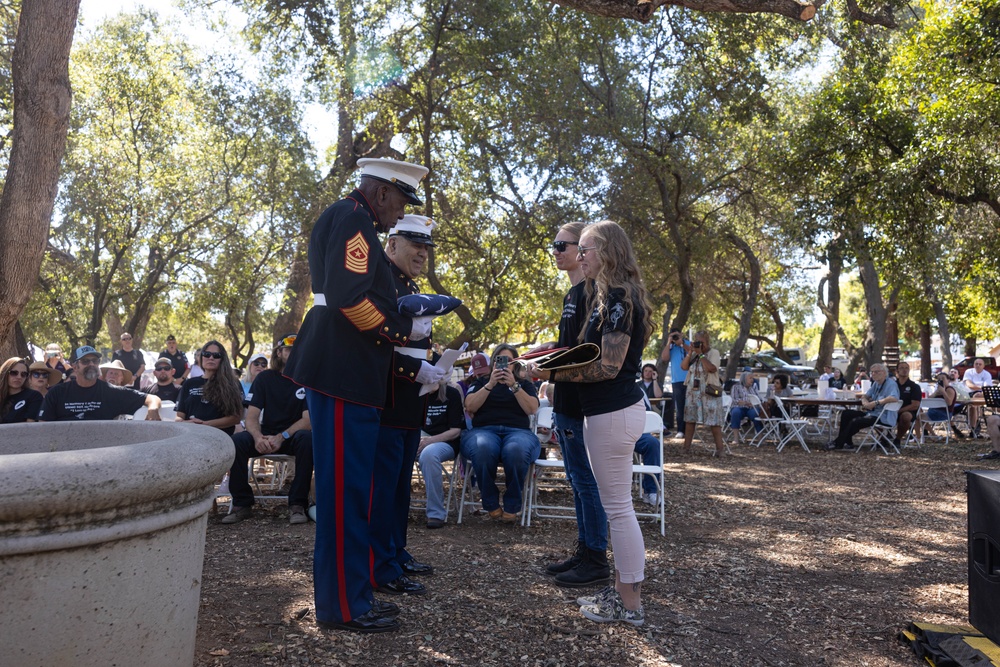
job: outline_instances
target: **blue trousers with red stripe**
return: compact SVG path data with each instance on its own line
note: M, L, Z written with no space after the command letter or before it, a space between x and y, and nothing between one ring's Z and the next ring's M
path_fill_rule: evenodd
M405 549L411 491L411 477L420 438L420 430L381 426L377 443L373 481L370 531L372 558L372 586L379 586L394 580L403 574L401 565L413 558Z
M374 603L370 575L369 544L369 516L376 441L379 433L380 409L354 404L307 389L306 395L313 432L313 452L316 487L317 519L314 555L314 587L317 620L328 622L347 622L369 611Z

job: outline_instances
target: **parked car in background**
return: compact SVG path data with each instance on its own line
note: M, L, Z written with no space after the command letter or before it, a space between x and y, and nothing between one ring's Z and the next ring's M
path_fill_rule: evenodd
M960 376L964 376L966 370L973 368L974 361L978 358L984 360L984 370L990 373L995 382L1000 374L1000 366L998 366L994 357L967 357L952 367L960 372Z
M783 373L789 376L791 385L802 387L815 387L819 378L819 374L814 368L790 364L770 354L762 353L739 358L739 370L749 369L756 377L767 377L769 381L778 373ZM721 363L725 369L728 363L728 358L724 358Z
M849 363L849 358L845 348L834 348L832 355L831 365L835 368L839 369L842 373L846 373ZM805 364L815 369L818 362L818 357L808 360Z

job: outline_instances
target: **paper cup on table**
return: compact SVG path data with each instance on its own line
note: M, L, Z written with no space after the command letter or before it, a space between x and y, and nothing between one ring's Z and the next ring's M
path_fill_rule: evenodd
M817 393L819 397L826 397L829 389L829 380L817 380Z
M868 380L861 380L860 385L861 383L861 390L863 393L867 393L871 387L871 382Z
M767 377L761 377L757 379L758 385L758 392L763 394L763 393L767 392L769 384Z

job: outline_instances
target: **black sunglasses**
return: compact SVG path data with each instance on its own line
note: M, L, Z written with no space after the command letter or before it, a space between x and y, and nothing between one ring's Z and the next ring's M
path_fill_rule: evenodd
M172 367L173 366L158 366L153 370L158 371L170 371Z
M578 246L580 244L577 242L563 241L554 241L552 244L552 248L556 251L562 253L566 252L568 245Z
M31 377L35 379L45 378L49 378L49 373L42 371L31 371Z
M268 364L267 360L263 359L259 359L252 362L252 365L256 365L265 366Z
M30 374L26 371L11 370L8 374L14 376L19 377L26 377Z
M218 359L222 359L222 353L204 351L201 356L205 358Z

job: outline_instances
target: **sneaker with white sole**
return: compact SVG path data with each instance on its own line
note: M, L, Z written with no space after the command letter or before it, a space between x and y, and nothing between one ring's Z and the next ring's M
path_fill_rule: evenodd
M680 432L677 432L675 436L674 435L675 439L684 439L684 433Z
M296 525L308 523L308 518L305 507L298 505L291 505L289 508L289 524Z
M659 507L659 498L656 492L642 494L642 501L646 504L655 507Z
M598 606L609 600L613 599L616 592L614 585L609 585L599 590L596 594L589 596L581 596L576 599L576 603L581 606Z
M619 594L615 592L612 600L603 600L603 604L581 606L580 611L587 619L597 622L624 622L636 626L644 625L644 609L640 606L639 610L629 610L625 608Z

